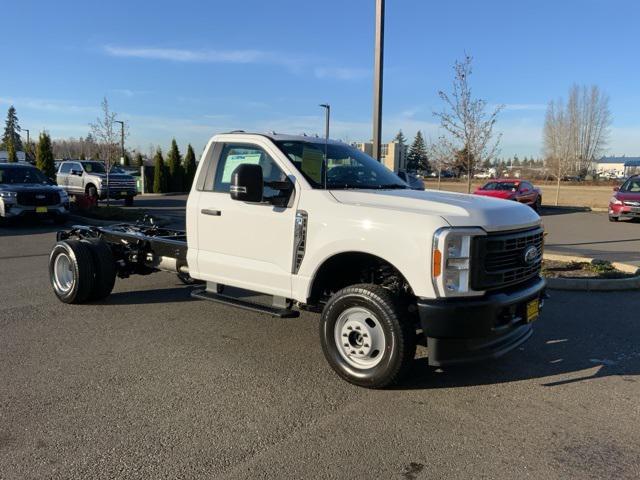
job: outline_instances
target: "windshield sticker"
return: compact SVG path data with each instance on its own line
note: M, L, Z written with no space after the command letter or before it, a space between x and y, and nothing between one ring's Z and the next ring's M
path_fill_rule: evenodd
M313 148L306 147L303 147L301 169L308 177L319 184L322 183L322 165L324 160L324 156L322 152Z
M230 183L232 174L237 167L242 164L260 164L261 153L256 153L254 154L232 155L227 156L225 164L222 178L221 183Z

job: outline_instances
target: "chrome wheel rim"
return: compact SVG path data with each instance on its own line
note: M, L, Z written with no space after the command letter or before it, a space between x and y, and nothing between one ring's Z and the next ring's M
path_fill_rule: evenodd
M334 329L334 337L339 353L348 364L359 369L367 369L375 367L382 361L386 345L385 335L379 320L370 310L362 307L351 307L342 312L336 322Z
M54 287L60 292L64 294L68 293L72 289L74 282L74 274L71 260L66 253L60 253L56 258L54 264Z

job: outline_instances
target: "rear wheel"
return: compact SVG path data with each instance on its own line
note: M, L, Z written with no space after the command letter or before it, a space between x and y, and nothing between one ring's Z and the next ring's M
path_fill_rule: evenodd
M98 238L81 240L90 247L95 274L93 286L88 298L90 300L100 300L106 298L112 291L114 287L116 276L116 266L112 252L107 243Z
M540 213L541 209L542 202L542 198L540 197L538 197L534 203L533 205L533 209L538 213Z
M87 243L76 240L66 240L57 243L50 254L49 265L50 280L56 295L62 302L78 304L87 300L93 288L95 271L90 247Z
M360 284L344 288L339 291L328 301L321 316L320 329L321 342L324 354L328 362L337 374L350 383L369 388L382 388L398 381L406 372L415 355L416 345L416 329L407 319L401 318L401 311L396 300L389 291L377 285L369 284Z
M609 215L608 219L609 219L610 222L618 222L619 218L614 216Z
M88 185L86 189L86 196L93 201L97 201L98 197L97 188L93 185Z

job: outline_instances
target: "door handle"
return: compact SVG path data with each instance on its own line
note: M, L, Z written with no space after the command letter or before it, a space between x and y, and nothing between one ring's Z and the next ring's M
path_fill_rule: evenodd
M220 210L210 209L202 209L201 212L202 214L214 216L221 216L221 212Z

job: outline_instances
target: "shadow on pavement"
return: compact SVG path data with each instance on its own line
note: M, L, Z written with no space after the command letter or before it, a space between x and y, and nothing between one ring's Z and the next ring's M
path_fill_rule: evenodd
M426 358L416 360L411 375L396 389L418 389L451 388L488 384L496 384L538 378L542 386L551 387L611 376L621 376L625 381L637 382L640 371L640 348L637 343L640 314L640 295L637 291L601 293L575 292L560 292L554 291L537 323L532 338L521 347L499 359L473 364L437 369L428 366Z
M97 303L104 305L138 305L164 303L175 303L195 300L190 296L192 287L182 285L177 287L148 290L144 290L120 292L113 293L102 302Z
M546 206L542 205L540 215L543 216L552 216L570 214L584 212L592 212L591 208L587 207L566 206Z
M70 221L65 224L56 224L51 220L23 219L16 219L6 224L0 225L0 237L13 237L17 236L53 233L66 228L70 225Z

